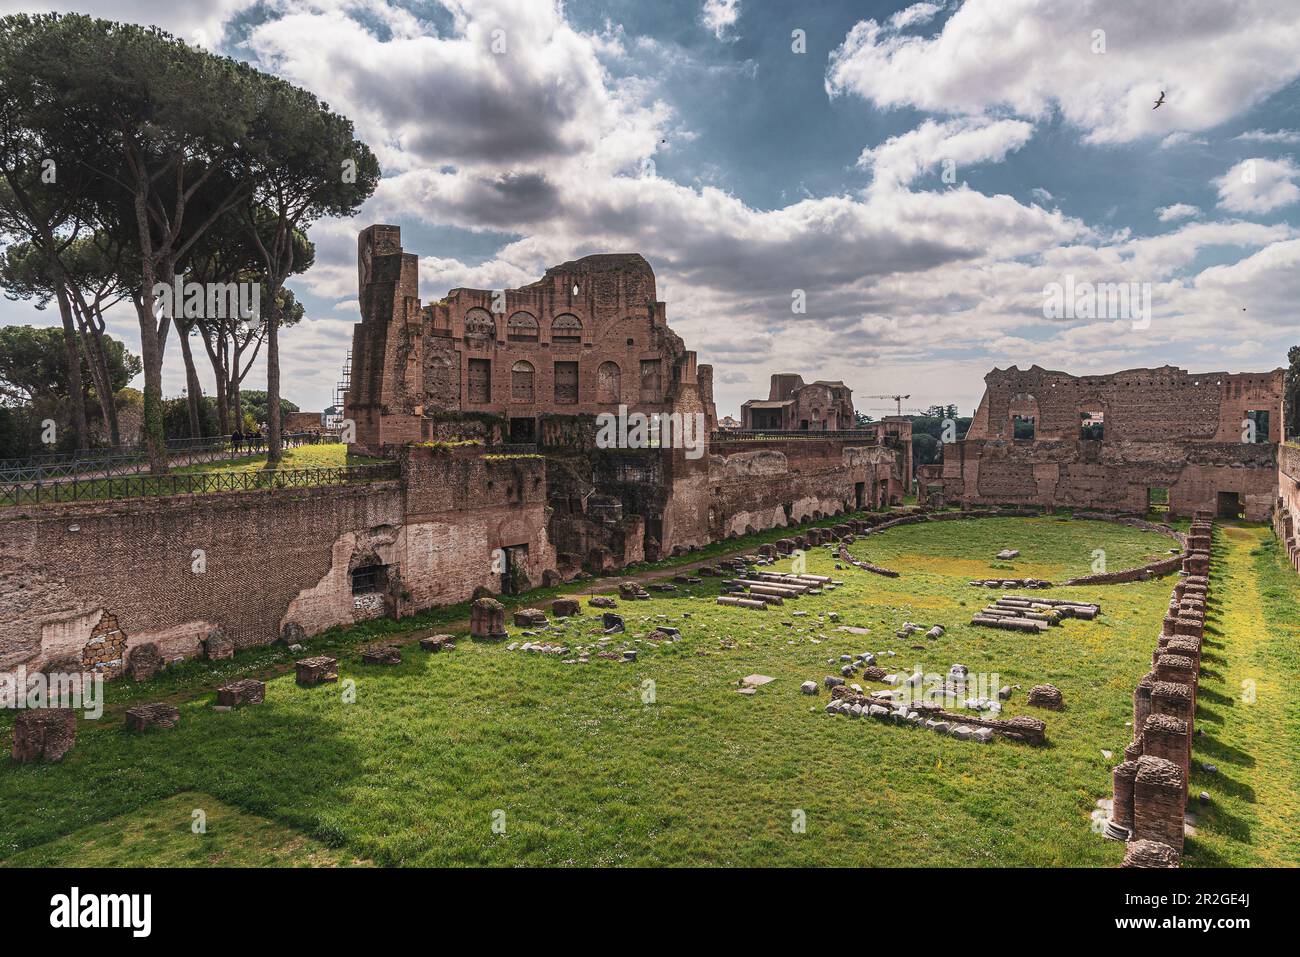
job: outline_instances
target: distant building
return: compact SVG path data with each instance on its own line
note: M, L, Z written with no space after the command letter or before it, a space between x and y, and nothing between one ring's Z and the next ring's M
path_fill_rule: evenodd
M853 391L842 382L819 380L807 385L798 374L788 373L772 374L768 400L749 400L742 405L742 428L747 430L806 431L829 431L853 429L856 425L851 395Z
M722 417L717 426L723 430L733 430L741 428L741 422L730 415Z

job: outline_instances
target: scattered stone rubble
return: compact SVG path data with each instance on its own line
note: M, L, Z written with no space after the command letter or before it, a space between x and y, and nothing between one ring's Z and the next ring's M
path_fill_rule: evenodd
M1040 684L1031 687L1027 697L1028 705L1057 711L1064 710L1063 694L1054 686L1050 684Z
M58 762L76 745L76 714L72 708L32 708L19 711L14 722L12 753L13 760L19 762Z
M126 712L126 729L131 732L141 733L154 729L171 729L178 725L180 718L179 710L175 706L165 703L156 703L133 707Z
M744 578L722 580L723 589L731 593L717 598L716 604L764 611L768 605L783 605L786 600L794 600L803 595L818 595L840 586L844 583L825 576L806 574L784 574L772 572L752 572Z
M310 687L323 683L336 682L338 678L336 659L328 656L314 656L296 661L296 680L299 685L305 687Z
M400 649L394 645L382 645L363 649L361 656L362 663L369 665L399 665L402 660Z
M568 598L562 598L553 600L551 607L552 614L557 617L572 617L580 614L580 608L579 603L576 599Z
M515 626L525 628L545 627L549 622L544 611L534 608L525 608L514 611L513 622Z
M228 683L218 688L217 695L217 707L230 708L246 705L263 703L265 696L265 683L248 677Z
M971 625L1037 633L1058 625L1066 618L1095 619L1101 612L1099 605L1076 601L1004 595L994 603L985 607L971 619Z
M886 577L895 578L900 577L900 573L894 570L875 565L855 558L850 554L843 543L838 547L837 558L841 561L863 570Z
M1041 720L1027 716L1018 716L1008 719L976 717L949 712L929 701L895 701L895 691L879 691L864 695L840 685L831 687L832 700L825 707L826 713L856 718L865 716L923 727L964 740L991 743L996 736L1034 745L1045 743L1046 725Z
M1048 589L1053 587L1053 583L1049 581L1035 578L994 578L992 579L973 579L968 583L974 587L980 587L1010 589L1018 588L1037 589Z

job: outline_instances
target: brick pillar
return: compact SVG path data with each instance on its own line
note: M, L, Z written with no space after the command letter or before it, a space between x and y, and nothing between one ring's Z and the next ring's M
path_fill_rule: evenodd
M1166 654L1183 656L1188 658L1192 661L1194 670L1199 674L1199 670L1201 654L1201 645L1199 641L1187 636L1176 636L1168 640L1164 648Z
M1163 617L1161 632L1162 636L1167 637L1172 637L1175 633L1175 624L1178 616L1172 614L1168 614Z
M1142 745L1144 754L1165 759L1177 765L1181 771L1185 789L1188 780L1190 757L1190 737L1188 724L1184 720L1164 714L1150 714L1143 729ZM1184 806L1186 801L1186 794L1184 790Z
M1194 730L1194 698L1191 688L1185 684L1157 680L1152 687L1151 698L1151 713L1167 715L1185 722L1188 730L1187 739L1190 759L1190 748L1191 736Z
M1112 807L1110 825L1107 829L1107 836L1119 837L1119 828L1125 832L1123 839L1131 835L1134 824L1134 786L1138 765L1136 760L1125 760L1115 767L1112 772L1113 788Z
M1153 688L1156 680L1154 674L1149 672L1140 680L1135 688L1133 698L1133 742L1140 745L1142 729L1146 719L1152 708L1151 697Z
M474 601L471 606L470 633L473 638L484 639L496 639L508 637L506 630L504 607L495 599L484 597Z
M1186 783L1181 768L1169 760L1148 755L1138 758L1134 786L1134 824L1133 839L1157 841L1168 845L1181 855L1184 842L1185 793Z
M1180 860L1179 853L1166 844L1157 841L1143 840L1129 842L1122 862L1120 866L1124 868L1178 868Z

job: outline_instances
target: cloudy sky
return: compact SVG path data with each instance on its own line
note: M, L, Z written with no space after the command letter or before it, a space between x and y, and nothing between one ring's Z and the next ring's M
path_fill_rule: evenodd
M1171 363L1202 372L1274 369L1300 337L1300 8L1294 0L973 0L910 4L752 0L406 0L117 0L53 5L57 8L152 24L305 86L352 119L383 165L383 183L357 219L316 224L317 264L293 283L309 314L283 341L284 395L310 410L328 405L357 316L354 234L372 221L401 224L406 249L421 256L421 296L428 302L456 286L499 288L536 280L548 265L597 251L640 251L655 268L671 324L714 370L719 412L733 414L779 370L847 381L861 410L893 406L869 393L909 393L905 408L952 402L972 410L990 368L1035 364L1081 374ZM1044 288L1066 283L1149 283L1151 318L1046 318ZM0 322L54 322L26 304L0 301ZM165 367L169 395L184 385L174 341ZM135 343L134 315L121 314L113 330ZM50 6L0 0L0 11L46 11ZM791 310L798 289L807 311Z

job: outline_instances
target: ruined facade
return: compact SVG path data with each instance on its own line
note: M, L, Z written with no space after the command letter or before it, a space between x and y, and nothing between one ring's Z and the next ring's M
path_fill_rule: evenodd
M768 400L749 400L742 405L740 428L748 430L793 430L816 431L850 430L856 428L851 389L842 382L821 380L805 385L801 376L791 373L772 374Z
M557 575L607 571L752 530L772 528L861 506L900 502L910 487L910 436L900 436L901 424L838 439L731 446L717 430L710 366L700 364L666 322L666 304L657 300L653 269L639 254L593 255L549 269L538 283L502 291L454 289L442 300L423 306L418 296L418 259L402 250L398 227L377 225L362 231L358 245L360 322L355 328L347 415L355 424L355 450L390 455L409 444L472 437L490 448L499 443L528 443L544 459L549 538L557 552ZM686 417L699 426L700 447L687 455L681 447L599 448L597 415L620 413ZM798 375L773 376L773 393L786 403L795 423L821 432L853 427L851 392L843 383L820 382L806 386Z
M1267 520L1277 495L1278 451L1282 429L1283 371L1237 374L1218 372L1195 374L1170 366L1080 377L1035 367L992 371L985 378L987 389L965 438L944 450L943 491L948 504L1011 504L1092 508L1138 513L1167 504L1171 514L1189 516L1202 509L1227 517Z
M361 232L358 243L359 295L362 320L354 330L351 387L346 400L347 417L355 423L357 448L379 455L408 443L448 437L441 424L454 421L461 430L471 421L514 442L536 442L544 415L589 415L618 411L620 404L641 413L703 413L707 429L716 427L710 366L697 367L695 355L667 325L665 303L657 301L654 272L640 254L598 254L550 268L539 281L517 289L494 290L452 289L444 299L423 306L419 297L417 256L403 251L398 226L374 225Z
M48 505L22 513L16 508L0 510L0 669L96 670L109 678L120 675L139 645L154 644L164 660L227 656L233 650L316 634L324 629L382 616L403 617L420 610L467 600L479 585L497 592L538 584L556 560L546 532L545 468L537 457L464 454L415 447L406 452L394 479L346 486Z

